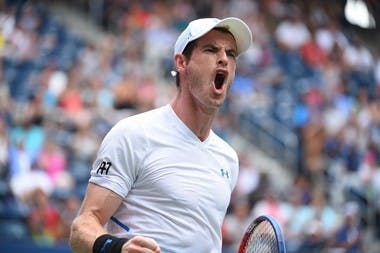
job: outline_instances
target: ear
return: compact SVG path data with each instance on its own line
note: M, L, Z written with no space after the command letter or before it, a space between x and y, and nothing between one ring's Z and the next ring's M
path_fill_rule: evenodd
M182 54L176 54L174 57L175 70L179 73L184 72L182 71L186 68L187 62L185 56Z

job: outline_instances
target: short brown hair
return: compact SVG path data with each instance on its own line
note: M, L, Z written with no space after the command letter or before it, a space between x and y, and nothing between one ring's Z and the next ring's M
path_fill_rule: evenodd
M187 61L190 59L193 51L196 46L197 42L197 40L195 40L188 43L188 44L183 51L183 53L182 53L185 57ZM177 71L176 73L176 86L179 87L180 81L179 73Z

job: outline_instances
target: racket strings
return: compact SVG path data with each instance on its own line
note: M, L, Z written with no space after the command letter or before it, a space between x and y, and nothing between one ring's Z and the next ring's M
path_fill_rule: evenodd
M246 253L278 253L278 247L276 235L274 230L270 222L265 220L261 222L254 227L250 236L247 241Z

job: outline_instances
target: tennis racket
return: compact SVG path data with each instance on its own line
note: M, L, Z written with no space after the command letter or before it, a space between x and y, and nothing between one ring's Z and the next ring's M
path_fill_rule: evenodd
M262 215L255 219L247 228L240 245L238 253L286 253L285 244L283 234L281 228L277 222L272 216Z

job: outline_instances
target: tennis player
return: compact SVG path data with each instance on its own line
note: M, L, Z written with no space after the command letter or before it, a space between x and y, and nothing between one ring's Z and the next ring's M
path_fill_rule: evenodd
M212 122L225 99L235 75L237 57L250 47L252 37L251 32L247 25L239 19L230 17L221 20L214 18L199 19L191 22L178 38L174 47L175 72L178 89L177 95L171 103L159 108L123 119L115 125L105 137L100 147L92 168L87 192L78 215L73 222L71 231L70 244L75 253L132 253L136 252L195 253L221 253L221 227L238 174L238 157L234 150L211 130Z

